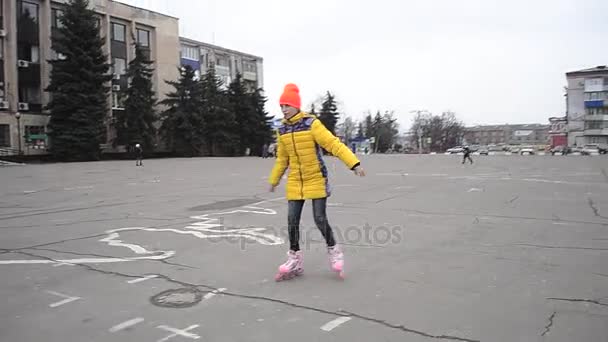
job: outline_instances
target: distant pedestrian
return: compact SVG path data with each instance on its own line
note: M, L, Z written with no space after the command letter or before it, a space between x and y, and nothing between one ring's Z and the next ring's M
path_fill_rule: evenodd
M140 144L136 144L135 147L136 162L136 166L143 166L143 150Z
M266 143L265 143L262 148L262 158L266 159L267 158L268 158L269 149L269 145Z
M473 164L473 161L470 155L471 155L471 151L469 147L467 146L465 146L463 150L464 154L462 162L462 164L466 164L465 163L467 159L470 161L470 164Z

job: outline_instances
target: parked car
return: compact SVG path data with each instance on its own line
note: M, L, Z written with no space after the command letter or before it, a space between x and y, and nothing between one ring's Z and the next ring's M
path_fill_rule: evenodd
M451 148L446 151L447 152L451 154L463 153L464 152L464 148L461 146L457 146L452 148Z
M597 144L588 144L583 147L582 152L581 150L582 155L598 155L601 153Z
M565 155L569 153L569 149L567 146L559 145L560 146L556 146L550 149L550 153L553 155L558 154Z
M534 148L535 147L529 146L522 146L520 150L519 148L519 154L522 155L534 155L536 152Z
M483 146L479 148L478 153L481 155L488 155L489 153L489 149L487 147Z

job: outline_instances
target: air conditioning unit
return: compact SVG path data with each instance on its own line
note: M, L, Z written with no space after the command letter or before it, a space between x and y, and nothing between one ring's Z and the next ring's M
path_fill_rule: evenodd
M18 106L18 110L23 111L29 111L29 104L27 103L19 103Z
M113 74L113 79L116 80L120 80L120 74Z
M112 87L112 91L120 91L121 89L120 85L113 85Z
M3 88L4 86L4 82L0 82L0 88Z
M9 109L9 102L7 101L0 101L0 109Z
M29 62L24 60L18 60L18 67L23 68L28 68L29 66Z
M6 37L6 30L2 29L0 29L0 37Z

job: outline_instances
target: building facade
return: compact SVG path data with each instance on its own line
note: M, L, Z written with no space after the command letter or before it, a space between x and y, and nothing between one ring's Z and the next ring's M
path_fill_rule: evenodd
M51 38L61 23L60 18L67 0L0 0L0 147L19 151L24 154L45 154L49 143L46 133L50 114L44 109L49 101L49 93L44 91L49 85L50 65L45 61L62 57L52 50ZM108 112L106 123L107 136L106 140L108 147L115 137L113 114L122 110L122 91L127 87L128 81L124 76L129 62L133 59L135 54L134 47L135 43L147 49L155 69L153 80L157 98L162 100L171 89L164 81L178 79L179 51L179 38L178 19L165 15L109 0L90 0L91 8L96 12L101 35L105 40L104 52L108 57L108 61L112 66L111 72L114 76L112 83L112 92L107 96L111 108Z
M608 144L608 68L605 66L596 66L598 67L566 73L567 83L567 110L568 132L568 145L581 147L587 144Z
M263 58L249 54L185 38L180 38L181 48L181 65L184 66L188 65L196 71L199 76L205 74L210 66L214 65L217 75L222 81L224 87L227 87L234 79L239 72L241 74L246 87L250 91L263 87Z
M550 126L538 124L522 124L506 125L488 125L469 127L465 128L464 139L465 144L472 145L545 145L549 144L549 134Z

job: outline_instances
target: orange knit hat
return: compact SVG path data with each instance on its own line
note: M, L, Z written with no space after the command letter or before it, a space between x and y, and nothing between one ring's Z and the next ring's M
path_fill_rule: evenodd
M289 105L300 110L301 106L301 99L299 93L299 89L296 84L290 83L285 86L284 91L280 98L280 105Z

